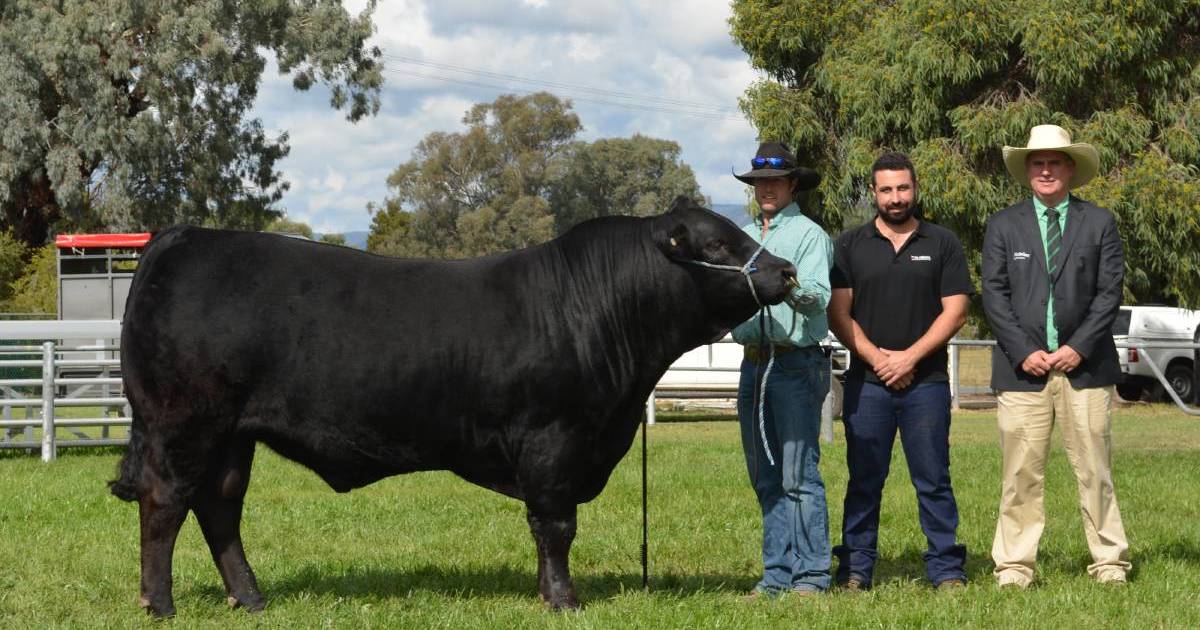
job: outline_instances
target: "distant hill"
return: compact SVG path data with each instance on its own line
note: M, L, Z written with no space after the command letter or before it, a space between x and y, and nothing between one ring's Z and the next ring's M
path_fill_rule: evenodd
M739 226L743 226L749 223L751 219L746 211L747 207L746 204L713 204L712 209L716 212L728 218Z
M346 239L348 245L361 249L366 249L367 238L369 234L369 231L352 231L348 232L344 232L343 235Z

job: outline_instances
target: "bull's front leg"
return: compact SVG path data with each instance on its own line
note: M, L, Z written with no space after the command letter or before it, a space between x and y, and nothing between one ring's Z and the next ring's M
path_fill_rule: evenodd
M540 597L551 610L572 609L578 608L579 604L569 572L568 563L570 548L576 533L576 506L572 504L567 510L542 510L527 505L527 519L537 548L538 558L538 582Z

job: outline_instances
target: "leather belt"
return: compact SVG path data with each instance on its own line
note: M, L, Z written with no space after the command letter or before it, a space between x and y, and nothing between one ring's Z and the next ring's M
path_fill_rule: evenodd
M744 348L744 356L746 360L758 364L763 364L767 363L770 357L770 352L767 348L756 345L746 345ZM793 345L788 345L774 344L772 347L776 356L800 350L816 350L817 346L809 346L801 347Z

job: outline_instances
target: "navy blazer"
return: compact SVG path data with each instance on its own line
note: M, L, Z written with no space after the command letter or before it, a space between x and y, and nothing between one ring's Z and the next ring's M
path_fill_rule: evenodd
M1081 364L1067 376L1076 389L1116 384L1122 378L1111 327L1122 300L1124 270L1123 247L1112 212L1071 196L1062 244L1064 256L1054 284L1055 320L1060 345L1069 345L1083 357ZM989 217L982 251L982 293L984 309L998 344L998 351L993 351L991 387L998 391L1041 391L1047 379L1027 374L1020 367L1025 358L1038 349L1047 351L1046 312L1050 289L1044 246L1031 197Z

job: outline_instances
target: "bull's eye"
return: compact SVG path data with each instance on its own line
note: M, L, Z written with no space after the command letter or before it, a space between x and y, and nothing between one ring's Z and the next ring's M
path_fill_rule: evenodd
M705 249L705 255L711 262L718 263L725 263L731 256L731 252L728 246L723 240L718 239L709 242Z

